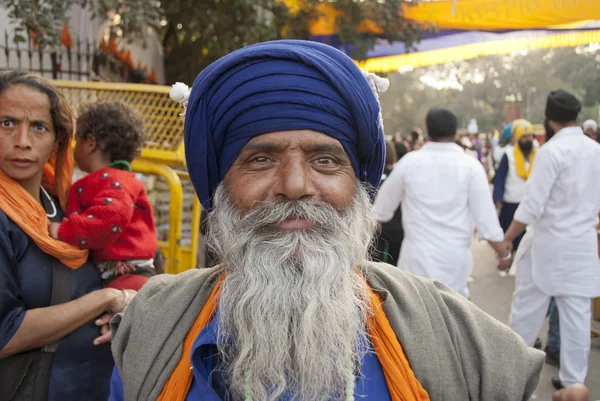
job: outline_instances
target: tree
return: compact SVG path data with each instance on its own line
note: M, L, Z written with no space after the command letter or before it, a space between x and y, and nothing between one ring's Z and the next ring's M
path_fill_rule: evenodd
M597 78L600 71L600 47L593 44L584 47L540 50L505 55L482 57L468 61L457 61L441 65L417 69L411 72L390 74L391 85L389 90L381 95L384 123L387 133L408 132L414 127L423 127L425 114L430 107L446 107L455 112L459 119L459 127L465 128L470 118L476 118L480 129L488 132L502 127L505 122L505 107L520 108L521 116L538 124L543 122L546 97L550 91L561 88L573 92L582 102L584 107L580 115L581 120L592 118L598 120L600 111L600 83Z
M319 17L324 2L317 0L298 1L299 8L292 13L282 0L205 0L201 2L192 0L168 1L162 5L164 12L161 23L164 27L163 40L167 81L172 82L178 80L191 83L196 75L206 66L229 52L247 45L263 41L285 38L311 39L310 23ZM379 37L392 41L404 41L410 49L420 38L423 31L428 28L403 18L401 9L406 0L367 1L338 0L326 3L337 11L336 25L340 41L354 58L363 59ZM366 21L370 21L380 29L379 33L364 32L363 28Z
M88 7L92 10L93 15L103 19L112 18L111 35L126 38L130 41L142 41L147 32L147 28L159 29L158 23L161 12L159 5L155 0L104 0L100 1L90 0L0 0L0 5L8 10L8 15L16 25L15 40L19 42L25 42L27 36L31 36L38 45L45 46L56 46L60 44L62 28L64 24L68 23L67 11L74 6Z
M289 18L287 6L275 0L207 0L200 2L193 0L167 1L163 6L164 15L160 25L164 25L163 38L163 45L165 52L165 70L168 82L182 81L190 84L199 72L206 66L220 57L234 50L253 43L281 38L277 25Z
M181 81L190 82L204 67L227 53L244 46L262 41L284 38L311 39L310 24L320 16L324 7L333 7L336 14L335 22L340 44L354 58L362 60L378 38L405 42L409 49L420 40L422 32L428 28L403 18L402 7L409 0L330 0L324 3L319 0L298 0L292 13L287 5L295 2L291 0L159 0L0 0L0 5L6 8L17 27L16 39L24 42L29 34L41 46L55 46L60 44L62 25L67 22L67 11L75 5L89 7L98 18L112 20L111 35L122 40L143 42L148 27L160 31L164 48L167 82ZM364 29L367 23L378 28L380 32L374 32Z

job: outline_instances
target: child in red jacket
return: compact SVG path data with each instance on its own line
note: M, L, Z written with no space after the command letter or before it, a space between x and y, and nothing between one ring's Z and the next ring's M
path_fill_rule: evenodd
M157 246L156 230L151 206L144 187L131 171L130 163L137 154L144 141L143 123L128 106L120 103L96 103L88 106L78 118L74 154L75 161L80 169L89 174L71 186L67 208L67 219L50 225L50 235L65 242L90 250L91 259L97 266L105 285L113 288L138 290L154 273L153 259Z

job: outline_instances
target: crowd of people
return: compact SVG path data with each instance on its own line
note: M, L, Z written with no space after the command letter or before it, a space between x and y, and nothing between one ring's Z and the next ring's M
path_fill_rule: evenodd
M533 124L521 118L507 125L502 134L504 146L493 150L497 164L492 181L493 189L491 195L481 159L458 147L456 118L449 110L432 109L426 119L428 141L420 150L408 154L394 166L379 190L374 206L375 215L383 230L378 239L387 251L396 249L386 244L397 239L385 231L390 222L403 227L400 253L387 256L391 261L397 258L399 267L414 274L443 282L468 298L468 280L473 261L470 251L474 230L496 250L501 271L512 269L516 282L509 324L531 347L542 348L538 333L547 314L550 322L545 353L547 362L560 368L559 376L551 380L557 390L585 381L590 347L591 299L600 295L597 228L600 208L600 192L597 187L600 170L600 147L597 143L597 123L589 119L580 126L576 121L582 105L571 93L556 90L548 96L544 126L546 143L542 148L536 140ZM402 218L394 220L401 204ZM373 255L381 260L383 253Z
M33 74L15 71L0 74L0 400L188 400L368 400L379 401L528 400L536 388L545 356L533 346L553 296L560 320L560 374L554 400L588 400L585 380L589 347L590 298L600 294L595 224L600 207L600 149L575 122L581 105L564 90L550 93L546 109L547 144L535 149L530 122L517 120L511 126L511 141L500 161L493 195L483 165L456 143L457 119L450 110L432 109L426 117L427 132L401 144L386 143L378 96L390 83L376 75L363 72L344 53L321 43L285 40L256 44L233 52L204 69L181 101L186 109L184 139L188 172L208 219L207 241L217 263L214 267L189 270L177 275L155 274L156 235L150 202L130 166L144 140L143 123L123 104L90 104L75 122L63 96L50 83ZM474 227L496 252L500 269L517 271L510 327L491 317L469 301L468 277L473 264L470 246ZM88 175L71 185L74 161ZM370 248L381 223L382 230L374 257L388 263L375 262ZM384 234L396 242L387 246Z

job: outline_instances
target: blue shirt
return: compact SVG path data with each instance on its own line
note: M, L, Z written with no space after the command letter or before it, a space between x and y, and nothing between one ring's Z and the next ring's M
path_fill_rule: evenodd
M27 310L49 306L50 302L53 278L52 257L44 253L25 233L20 227L8 218L4 212L0 210L0 349L6 346L21 325ZM92 341L100 335L100 329L91 320L62 339L52 361L49 380L48 401L68 401L72 400L105 401L109 394L110 376L114 365L109 344L95 346ZM100 277L93 264L87 263L78 269L69 271L70 281L71 301L102 287Z
M507 155L505 154L502 158L499 166L496 171L495 176L493 182L494 186L493 191L493 198L494 202L502 202L504 197L505 187L509 168L509 164Z
M194 377L185 401L221 401L230 399L222 377L218 370L212 372L219 362L217 346L217 331L219 315L218 310L207 326L201 331L193 345L191 355ZM355 399L363 401L392 401L389 392L382 367L374 351L370 351L365 356L361 364L361 374L357 379L355 390ZM111 394L108 401L123 401L123 385L119 374L115 366L111 380ZM288 401L287 396L279 401Z

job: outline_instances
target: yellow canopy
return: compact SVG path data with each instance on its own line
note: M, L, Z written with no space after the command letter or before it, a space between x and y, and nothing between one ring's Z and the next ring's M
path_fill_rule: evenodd
M358 62L359 68L372 72L389 72L396 71L404 67L411 67L416 68L434 65L456 60L467 60L482 56L488 56L526 50L555 48L560 47L570 47L587 44L593 42L600 42L600 30L561 33L555 35L539 36L476 43L428 51L373 58Z
M565 28L565 24L578 24L592 20L600 20L600 0L595 0L435 0L423 2L417 5L403 7L403 13L406 18L427 23L434 23L438 29L483 30L503 30L552 28ZM324 2L318 6L319 18L311 23L311 32L313 36L333 35L337 33L336 28L336 18L340 13L332 4ZM281 0L289 7L291 12L297 12L302 5L302 0ZM378 33L376 22L365 23L363 29L370 32Z
M402 12L406 18L427 23L433 23L440 31L500 31L494 39L411 53L403 53L404 50L390 52L358 63L360 67L373 72L390 72L405 67L422 67L459 59L471 59L481 56L501 54L531 49L577 46L600 41L600 28L596 30L559 31L567 29L578 29L595 20L600 20L600 0L426 0L417 5L405 6ZM331 3L325 2L318 6L320 17L311 23L311 32L315 40L328 36L336 35L336 17L341 14ZM541 35L524 33L519 37L512 35L502 35L502 31L527 30L542 29L551 31ZM379 33L376 21L366 21L360 29L365 32ZM292 12L297 12L302 5L302 0L279 0L285 2ZM426 39L420 44L425 45Z
M404 11L404 16L409 19L434 23L440 29L483 30L505 30L556 27L561 25L589 20L600 19L600 2L596 0L440 0L424 2L416 6L407 6Z

